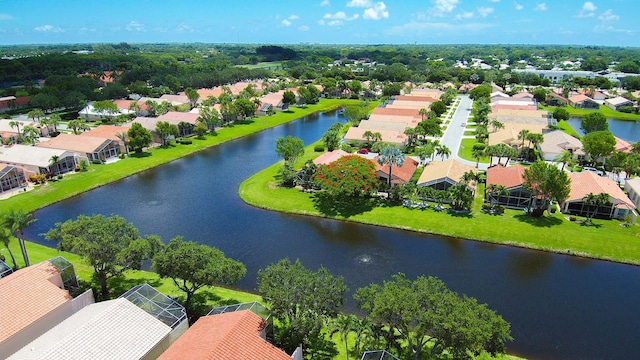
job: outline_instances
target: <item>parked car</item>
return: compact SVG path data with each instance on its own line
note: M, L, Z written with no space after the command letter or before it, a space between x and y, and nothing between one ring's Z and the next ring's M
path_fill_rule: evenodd
M600 176L604 176L606 174L601 170L599 170L593 167L585 166L587 167L583 167L583 171L590 171L595 173Z
M369 152L370 151L366 148L361 148L363 149L358 150L358 154L368 154Z

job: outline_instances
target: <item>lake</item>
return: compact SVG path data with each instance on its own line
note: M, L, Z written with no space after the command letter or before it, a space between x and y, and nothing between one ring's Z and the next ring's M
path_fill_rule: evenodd
M372 282L381 282L397 272L404 272L410 279L422 274L440 277L450 288L486 303L511 323L514 342L507 345L509 352L537 359L577 359L636 358L640 338L640 312L636 309L640 299L640 267L625 265L478 242L312 217L282 214L250 207L238 197L238 186L249 176L279 160L274 150L277 137L289 135L301 137L307 145L316 140L336 121L344 121L342 115L332 112L311 116L206 150L39 210L35 215L39 220L25 232L27 237L41 243L47 243L39 234L46 232L58 222L84 214L117 214L132 222L144 234L159 234L166 243L176 235L220 248L225 254L246 264L248 274L237 286L242 289L255 292L257 271L283 258L300 259L307 268L316 269L322 265L335 274L344 276L351 292ZM352 298L345 309L355 310Z
M633 144L633 143L640 142L640 121L628 121L613 119L607 119L609 126L609 130L616 136ZM571 126L572 128L578 132L581 136L584 135L584 131L581 128L581 118L572 117L567 121Z

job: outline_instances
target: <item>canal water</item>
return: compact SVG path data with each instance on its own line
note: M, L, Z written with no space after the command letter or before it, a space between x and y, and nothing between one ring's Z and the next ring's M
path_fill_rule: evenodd
M633 144L633 143L640 142L640 121L628 121L613 119L607 119L609 126L609 130L616 136ZM572 128L578 132L581 136L585 134L581 127L581 118L572 117L567 121L571 126Z
M514 342L507 345L509 352L535 359L598 359L636 358L640 339L640 267L624 265L477 242L311 217L289 215L257 209L245 204L238 196L238 186L249 176L279 160L274 150L277 137L290 135L302 138L306 144L316 141L334 122L344 121L342 115L332 112L312 116L215 147L42 209L35 214L39 220L26 231L28 238L46 244L41 235L59 222L85 214L117 214L129 220L145 234L159 234L166 243L176 235L220 248L225 254L246 264L247 276L237 285L242 289L255 292L257 271L283 258L300 259L307 268L317 269L321 264L335 274L344 276L351 292L372 282L381 282L397 272L403 272L412 278L422 274L437 276L458 293L474 297L490 306L511 323ZM347 310L355 310L352 299L347 305ZM416 216L428 216L429 212L418 212ZM538 236L533 227L530 236Z

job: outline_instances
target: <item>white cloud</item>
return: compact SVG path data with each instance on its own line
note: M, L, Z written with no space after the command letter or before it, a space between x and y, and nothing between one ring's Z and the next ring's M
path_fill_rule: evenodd
M592 2L588 1L584 3L582 8L578 14L577 17L581 18L592 17L595 15L595 10L596 12L597 8Z
M432 0L434 7L433 11L435 16L443 16L447 14L450 14L456 7L459 2L459 0Z
M297 30L302 31L308 31L311 29L308 26L304 25L301 26L297 28L299 29Z
M291 25L292 24L291 21L290 21L286 19L284 19L283 21L282 19L281 25L287 27Z
M546 3L539 3L535 6L534 11L547 11L548 9Z
M333 14L328 13L323 16L324 19L328 19L343 20L349 21L357 19L359 16L358 14L354 14L354 15L350 17L346 15L346 13L340 11Z
M291 15L287 18L290 20L294 20L299 19L299 16L294 14Z
M494 8L492 7L479 7L477 10L481 17L486 17L494 12Z
M463 12L460 14L456 15L455 19L458 20L469 19L474 17L474 13L472 12Z
M343 21L339 20L332 20L327 23L328 26L341 26L343 23Z
M352 0L347 3L347 7L371 7L372 5L372 1L370 0Z
M614 13L613 12L611 9L608 9L598 17L599 20L603 22L608 23L619 20L619 16Z
M372 6L372 7L365 9L363 16L364 19L374 20L378 20L389 17L389 13L386 8L386 5L382 2L377 2L377 3Z
M516 10L520 11L521 10L525 7L524 6L518 3L514 3L516 4L514 5Z
M192 33L194 32L194 29L190 26L184 23L180 23L176 28L175 31L178 32L183 33L187 32Z
M398 36L405 36L408 34L413 34L430 33L434 31L456 32L459 33L474 31L479 31L488 28L497 26L498 25L487 23L472 23L460 24L444 23L422 22L412 21L412 22L390 28L386 32L387 35Z
M594 27L594 32L622 32L626 33L630 35L634 35L635 31L615 28L614 23L620 19L619 15L615 14L610 8L604 12L597 17L600 22L601 23Z
M330 6L330 1L328 0L323 0L322 2L321 0L320 6L323 7Z
M133 31L142 32L146 31L144 25L135 21L131 21L130 23L126 25L125 29L128 31Z
M59 27L55 27L51 25L47 24L48 25L45 25L37 27L34 28L35 31L44 32L50 32L55 33L64 32L65 30Z
M8 14L0 13L0 21L11 20L14 18L12 16Z
M500 0L488 0L491 2L496 3L500 2Z

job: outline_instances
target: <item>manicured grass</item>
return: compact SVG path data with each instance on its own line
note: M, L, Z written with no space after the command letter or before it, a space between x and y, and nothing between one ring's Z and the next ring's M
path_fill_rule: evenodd
M460 158L471 161L476 161L476 159L472 156L473 146L476 143L476 139L462 139L458 155ZM486 156L480 158L480 162L485 163L489 163L490 158Z
M464 133L465 136L471 136L475 135L475 131L473 130L466 130Z
M112 164L104 165L91 165L87 172L68 174L60 181L51 182L34 190L0 201L0 205L2 209L14 208L32 211L89 190L180 158L203 149L257 132L272 127L283 124L312 113L332 110L351 104L359 104L359 100L337 99L321 99L319 104L291 108L285 112L280 112L272 116L262 117L247 120L245 123L232 125L218 130L217 135L208 135L203 139L193 138L193 143L189 145L173 145L167 148L154 148L142 154L132 154L132 156ZM374 102L370 104L374 107L378 104Z
M563 120L562 120L558 122L558 128L562 130L566 133L579 139L582 137L577 133L575 129L573 129L569 123Z
M595 220L595 225L587 226L566 220L564 214L559 213L547 215L541 218L534 218L520 211L506 210L505 214L498 216L487 214L481 211L482 199L477 199L471 214L467 216L458 216L445 212L411 210L401 206L380 206L383 200L373 199L346 199L335 204L325 204L313 193L306 193L296 189L278 187L277 171L281 164L275 164L249 178L240 185L239 193L243 200L252 205L262 208L285 212L338 219L423 232L509 245L633 264L640 264L640 229L635 225L628 228L621 227L618 221Z
M622 120L635 121L640 121L640 114L633 114L618 112L606 106L601 105L599 110L578 109L571 107L564 107L569 113L571 117L582 117L590 113L597 112L601 112L607 118ZM541 106L540 109L545 110L552 112L556 109L556 107L548 106Z

